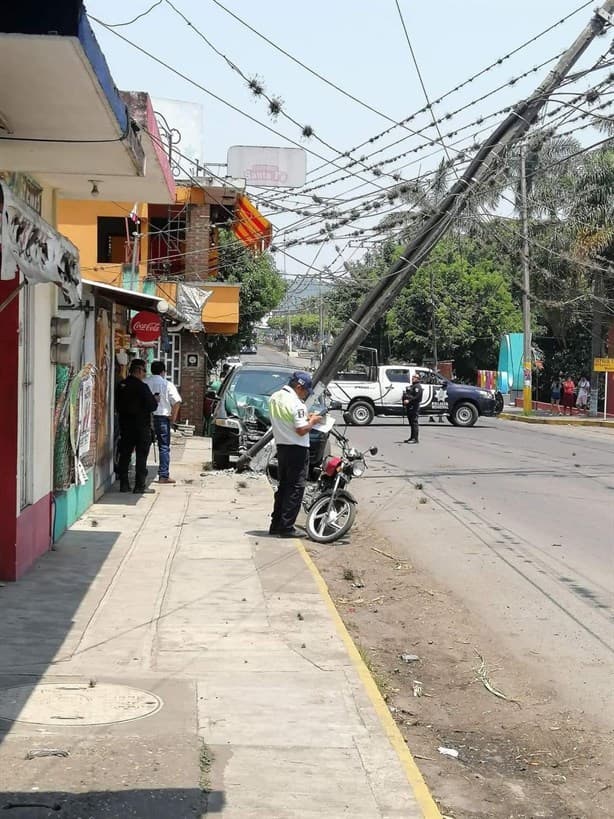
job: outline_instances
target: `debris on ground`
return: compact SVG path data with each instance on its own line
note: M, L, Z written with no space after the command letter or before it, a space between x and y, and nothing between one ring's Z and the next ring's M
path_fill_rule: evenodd
M406 663L410 663L415 662L420 660L420 656L413 654L401 654L400 657L402 661Z
M417 680L414 680L412 686L413 684L413 693L414 697L419 697L423 696L423 683Z
M375 552L390 559L398 564L403 564L407 562L389 553L378 548L372 546L371 549Z
M516 703L517 705L521 705L518 701L509 697L492 685L489 678L484 658L480 655L478 651L474 649L475 652L480 660L480 666L476 671L478 678L483 684L485 688L497 698Z
M37 758L54 757L60 757L65 758L70 756L70 754L67 750L52 748L42 748L40 749L33 749L27 752L25 759L30 760Z
M439 746L438 750L440 754L454 758L459 758L459 752L455 749Z

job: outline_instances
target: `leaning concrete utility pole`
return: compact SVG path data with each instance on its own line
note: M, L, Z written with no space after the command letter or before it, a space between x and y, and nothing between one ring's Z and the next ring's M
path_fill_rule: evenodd
M600 34L608 24L614 25L614 0L606 0L602 7L594 12L592 19L573 43L562 55L553 69L530 97L517 104L506 118L485 141L468 167L417 233L387 274L379 279L338 335L314 375L314 383L325 385L333 378L337 370L357 348L375 323L390 307L410 278L426 259L433 248L446 232L454 219L463 209L472 193L494 175L505 152L523 136L535 122L540 111L596 36ZM272 439L272 433L269 429L238 461L238 468L248 465L250 459Z

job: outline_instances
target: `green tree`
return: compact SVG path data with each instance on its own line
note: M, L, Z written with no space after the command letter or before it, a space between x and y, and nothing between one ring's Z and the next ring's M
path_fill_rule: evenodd
M420 267L388 314L387 321L394 355L398 358L421 361L431 357L433 345L430 319L432 310L431 287L432 282L440 359L453 359L458 377L473 378L477 369L496 368L501 334L520 330L522 325L520 313L512 297L509 272L505 263L488 254L475 241L447 239L438 244L427 263Z
M340 279L324 296L333 334L346 323L378 279L387 272L394 260L397 247L392 241L386 241L376 248L368 252L363 260L349 265L347 278ZM382 360L390 354L389 343L386 332L386 318L382 317L376 323L363 342L363 346L376 348Z
M256 254L240 243L230 231L220 231L219 258L219 281L240 284L239 311L239 324L238 333L233 336L214 336L208 351L210 360L214 363L228 355L237 353L243 345L250 343L253 338L255 324L278 305L282 299L285 291L285 282L277 269L272 256L268 253Z

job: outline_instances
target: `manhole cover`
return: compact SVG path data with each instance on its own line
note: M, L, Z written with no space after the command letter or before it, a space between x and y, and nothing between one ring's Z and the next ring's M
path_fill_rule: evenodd
M0 719L20 722L61 726L78 726L114 723L138 719L151 715L161 708L162 702L158 696L147 691L122 685L99 683L93 686L86 683L42 683L19 686L0 690Z

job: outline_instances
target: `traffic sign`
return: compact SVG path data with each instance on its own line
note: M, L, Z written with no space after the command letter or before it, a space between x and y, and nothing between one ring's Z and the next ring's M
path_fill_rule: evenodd
M614 358L595 358L593 365L593 371L598 372L614 372Z

